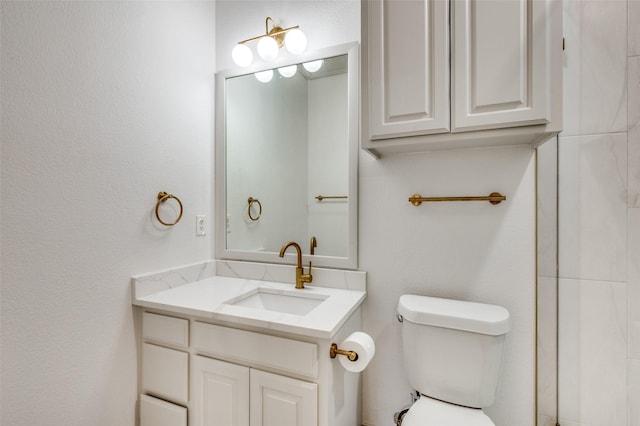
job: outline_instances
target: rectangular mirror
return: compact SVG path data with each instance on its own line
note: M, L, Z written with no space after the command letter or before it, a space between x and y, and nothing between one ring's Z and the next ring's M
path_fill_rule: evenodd
M317 245L312 261L315 266L357 269L357 187L359 58L357 44L348 44L275 61L270 64L218 73L216 83L216 258L277 263L294 263L293 253L281 259L278 254L283 244L291 240L299 243L305 254L309 255L311 238L316 237Z

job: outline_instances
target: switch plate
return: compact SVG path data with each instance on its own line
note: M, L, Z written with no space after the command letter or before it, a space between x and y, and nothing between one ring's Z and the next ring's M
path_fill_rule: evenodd
M206 235L206 219L204 215L197 215L196 218L196 236L202 236Z

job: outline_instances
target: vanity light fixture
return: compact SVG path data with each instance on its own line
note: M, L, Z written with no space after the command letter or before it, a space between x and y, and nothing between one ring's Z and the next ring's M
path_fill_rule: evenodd
M309 72L314 73L312 72L316 72L322 67L323 63L323 60L317 60L308 62L302 64L305 69Z
M232 58L237 65L241 67L249 66L253 60L253 54L247 43L258 40L257 51L259 56L266 61L272 61L278 56L279 50L284 46L291 54L300 54L306 49L307 43L306 35L300 30L298 25L286 28L282 28L276 25L271 17L267 17L265 23L265 34L247 39L239 42L232 50ZM269 22L271 22L271 29L269 29Z
M261 82L264 83L270 82L273 76L273 70L265 70L267 71L257 72L254 74L256 79Z
M296 74L297 70L297 65L289 65L291 66L287 66L279 68L278 69L279 74L286 78L288 78L292 77Z

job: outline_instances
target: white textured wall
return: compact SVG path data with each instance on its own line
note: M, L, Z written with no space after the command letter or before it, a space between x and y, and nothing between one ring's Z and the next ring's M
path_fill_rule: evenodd
M214 54L214 2L1 2L1 32L2 280L1 425L134 425L137 381L137 355L133 308L130 303L130 275L211 258L212 236L195 237L194 214L205 214L211 218ZM157 192L163 190L177 194L184 204L184 220L171 229L157 225L151 215Z
M363 319L365 330L373 336L377 344L376 357L364 374L363 422L371 426L391 426L393 413L408 405L410 389L404 375L401 355L399 326L395 319L397 299L401 294L410 292L494 303L507 307L513 315L513 330L508 336L502 388L498 404L487 411L498 426L531 426L535 424L535 298L535 173L533 152L528 147L446 151L412 155L389 156L377 161L361 151L359 170L359 268L367 273L368 297L364 305ZM353 1L220 1L216 8L217 63L220 70L231 66L230 51L237 41L263 32L265 16L271 16L284 26L299 24L308 37L310 49L345 43L360 39L360 2ZM486 203L435 203L414 207L406 200L413 194L453 196L486 194L500 190L509 200L497 207Z

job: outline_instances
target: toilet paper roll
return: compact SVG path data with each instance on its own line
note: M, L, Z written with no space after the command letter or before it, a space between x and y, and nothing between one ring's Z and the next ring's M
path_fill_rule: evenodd
M339 346L340 349L347 351L355 351L358 355L357 361L351 361L345 356L339 356L339 361L346 370L352 372L360 372L364 370L375 355L375 344L372 338L367 334L363 332L354 332L345 339Z

